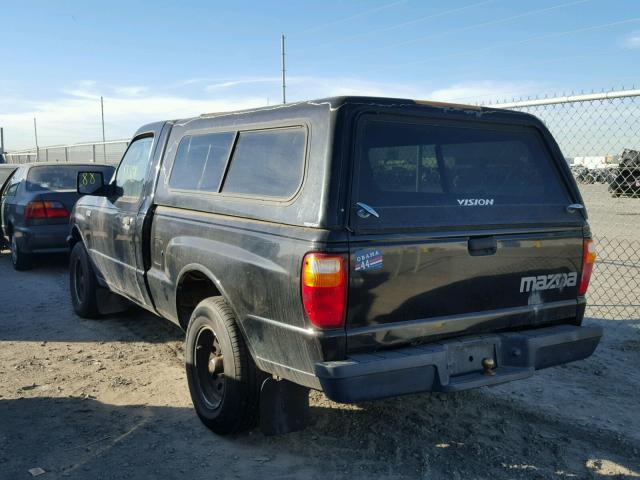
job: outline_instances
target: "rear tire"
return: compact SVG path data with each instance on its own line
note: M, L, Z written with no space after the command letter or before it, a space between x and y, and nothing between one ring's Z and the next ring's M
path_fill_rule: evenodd
M223 435L250 429L257 425L259 391L257 369L247 348L232 311L228 304L221 297L210 297L199 303L192 314L187 330L185 344L185 356L188 384L193 404L197 414L203 423L215 433Z
M12 235L10 245L11 258L13 267L15 270L20 271L28 270L32 268L32 259L31 255L26 253L21 250L19 246L15 235Z
M83 318L96 318L100 315L98 307L97 292L99 287L97 279L89 258L85 247L82 242L77 242L73 248L70 257L69 276L70 274L70 291L73 307L76 314Z

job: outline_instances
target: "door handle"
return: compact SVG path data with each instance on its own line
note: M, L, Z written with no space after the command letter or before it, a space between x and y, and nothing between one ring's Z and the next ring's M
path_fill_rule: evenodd
M481 256L494 255L497 251L497 242L495 237L476 237L468 239L468 250L470 255L475 256Z
M124 217L122 220L122 222L123 226L128 227L130 226L132 221L132 217Z

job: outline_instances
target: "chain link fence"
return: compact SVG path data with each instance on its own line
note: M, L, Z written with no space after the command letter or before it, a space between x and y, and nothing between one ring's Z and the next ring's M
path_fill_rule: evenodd
M36 162L54 162L58 163L79 162L87 162L113 164L118 164L128 145L128 140L118 140L116 141L75 144L71 145L53 146L5 153L6 163L22 164Z
M596 244L598 257L588 294L588 316L611 319L640 319L640 90L623 91L511 102L492 105L531 113L541 119L551 131L568 161L579 186L589 213L589 220Z

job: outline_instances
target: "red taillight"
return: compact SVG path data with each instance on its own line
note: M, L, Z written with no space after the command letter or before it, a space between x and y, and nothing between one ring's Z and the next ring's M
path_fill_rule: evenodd
M46 211L44 206L44 202L40 201L35 201L33 202L29 202L25 210L25 219L37 219L46 218Z
M347 256L343 254L310 253L304 256L301 276L302 298L305 311L311 323L318 328L337 328L344 325L346 309L348 275L347 264Z
M61 202L53 201L33 201L28 203L25 209L25 219L36 219L67 218L69 217L69 213L65 207Z
M61 202L53 201L46 201L44 202L47 218L65 218L69 217L69 212Z
M594 265L596 259L595 246L591 239L585 239L583 243L583 249L582 272L578 292L579 295L585 295L588 288Z

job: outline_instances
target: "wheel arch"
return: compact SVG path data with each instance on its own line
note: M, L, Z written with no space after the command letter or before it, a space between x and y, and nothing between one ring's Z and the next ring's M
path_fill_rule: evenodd
M75 225L71 228L70 234L66 239L70 249L71 251L75 245L80 242L84 244L85 243L79 228Z
M176 317L179 325L186 331L191 315L197 304L206 298L214 296L218 296L224 299L231 309L234 315L240 332L254 361L256 361L256 357L249 336L246 334L243 323L233 302L218 277L208 268L200 264L195 263L191 263L186 265L182 268L177 276L178 280L175 289L175 297Z
M199 302L207 298L214 296L220 296L228 303L234 314L238 323L240 329L247 340L246 336L239 320L238 312L221 282L215 274L208 268L200 264L195 263L191 263L186 265L182 268L177 276L177 280L175 288L175 298L176 316L181 327L186 330L191 314ZM189 291L186 287L190 287Z

